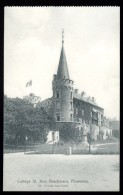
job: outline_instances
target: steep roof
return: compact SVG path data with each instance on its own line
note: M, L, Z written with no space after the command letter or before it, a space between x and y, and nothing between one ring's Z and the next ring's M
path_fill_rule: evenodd
M89 99L86 97L82 97L81 94L78 94L74 92L73 94L73 98L80 100L93 105L98 107L102 109L103 109L103 108L99 106L96 102L94 102L90 99Z
M60 58L58 67L57 76L58 79L70 79L68 69L66 58L63 43L62 46Z

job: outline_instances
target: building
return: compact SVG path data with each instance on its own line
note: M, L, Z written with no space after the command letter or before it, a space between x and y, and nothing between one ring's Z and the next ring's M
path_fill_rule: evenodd
M111 128L109 126L109 122L104 116L104 109L96 103L96 101L94 97L87 96L85 92L84 91L79 94L78 89L74 89L74 81L70 79L70 77L68 69L67 62L65 54L64 46L63 33L62 35L62 45L60 57L58 67L57 74L54 74L52 83L53 97L48 99L41 102L36 106L39 106L44 107L52 115L54 122L59 123L69 122L73 122L82 126L84 122L85 123L87 127L87 131L90 132L91 130L91 137L96 140L98 135L99 135L100 131L104 131L106 136L106 132L109 131L111 132Z
M27 102L31 104L32 104L35 108L37 104L41 101L41 97L37 96L36 96L32 93L30 93L29 96L24 96L23 99Z
M118 137L116 138L120 138L120 122L117 120L111 120L110 123L111 129L112 127L112 132L113 136Z
M59 141L59 131L49 131L48 135L47 136L47 143L50 144L58 143Z

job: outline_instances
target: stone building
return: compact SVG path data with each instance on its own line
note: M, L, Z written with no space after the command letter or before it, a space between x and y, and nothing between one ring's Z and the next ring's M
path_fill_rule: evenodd
M112 135L118 138L120 138L120 121L116 120L110 120L110 125L112 129Z
M43 107L51 113L55 123L60 123L73 122L80 125L80 127L82 127L84 122L86 124L87 128L87 132L91 132L91 137L96 140L101 131L104 131L104 129L111 132L112 131L110 127L109 126L109 121L104 118L104 109L96 103L96 101L94 97L87 96L84 91L79 94L78 89L74 89L74 81L70 79L70 77L67 64L66 56L65 55L64 44L63 35L62 38L62 45L60 57L58 67L57 74L54 74L52 84L53 96L50 98L41 102L36 106L40 106Z
M24 96L23 99L27 102L31 104L32 104L35 108L37 104L41 101L41 97L37 96L36 96L32 93L30 93L29 96Z

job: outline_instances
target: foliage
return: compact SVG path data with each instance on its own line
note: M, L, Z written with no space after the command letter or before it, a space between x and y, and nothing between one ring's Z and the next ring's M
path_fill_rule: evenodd
M18 98L7 98L5 95L4 100L4 137L7 137L7 135L13 136L14 142L17 144L19 138L21 144L25 144L25 137L28 136L26 137L32 136L34 140L40 140L44 142L46 141L47 133L47 124L53 119L49 118L49 117L46 112L43 108L34 108L33 106L22 99Z
M60 132L60 137L62 140L66 142L71 141L78 141L79 139L79 134L78 129L77 129L75 124L73 123L62 123L64 124L60 127L60 131L59 134Z
M113 130L112 133L114 137L119 138L120 138L120 131L118 130Z

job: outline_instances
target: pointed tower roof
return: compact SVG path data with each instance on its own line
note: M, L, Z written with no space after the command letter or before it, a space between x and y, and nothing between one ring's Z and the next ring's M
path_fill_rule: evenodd
M59 63L57 74L57 78L60 79L70 79L69 76L69 74L67 64L65 53L64 48L64 38L63 40L64 36L63 35L64 31L62 31L62 46L60 58Z

